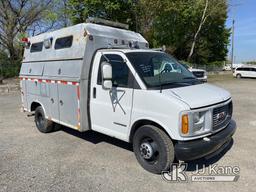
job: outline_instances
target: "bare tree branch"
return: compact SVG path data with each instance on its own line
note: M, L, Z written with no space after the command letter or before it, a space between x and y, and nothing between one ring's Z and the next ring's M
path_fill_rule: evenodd
M48 9L50 4L54 0L46 0L42 1L38 0L0 0L0 42L3 47L8 49L10 55L13 59L17 58L19 54L19 50L15 46L18 42L18 35L25 33L27 29L35 23L41 21L43 17L43 13Z
M188 59L186 60L190 61L192 56L194 52L195 45L197 40L197 38L208 16L207 15L208 8L209 2L209 0L205 0L205 4L201 19L197 30L194 36L192 44L189 55L188 54Z

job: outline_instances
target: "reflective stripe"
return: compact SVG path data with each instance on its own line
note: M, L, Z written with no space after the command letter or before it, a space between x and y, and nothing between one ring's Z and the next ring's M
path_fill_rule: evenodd
M80 90L78 85L77 87L77 97L79 101L80 99Z
M70 81L56 80L42 79L30 78L24 77L20 77L20 80L24 80L33 81L47 83L53 83L53 84L55 83L67 85L73 85L78 86L79 84L79 82Z
M77 126L79 130L80 128L80 89L78 85L77 88L77 106L78 104L77 108L78 106L77 111L77 115L78 125Z

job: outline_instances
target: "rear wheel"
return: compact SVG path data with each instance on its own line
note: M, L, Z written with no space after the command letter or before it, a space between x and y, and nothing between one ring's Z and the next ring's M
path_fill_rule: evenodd
M38 106L35 111L35 122L37 127L40 132L45 133L51 132L54 131L54 123L51 121L47 119L46 119L44 111L42 107L40 106Z
M141 127L135 132L135 134L133 138L133 149L136 157L141 166L148 171L152 173L158 174L169 169L170 165L174 160L174 149L173 144L171 140L164 131L163 131L157 127L150 125L146 125Z
M240 79L242 77L241 74L237 74L236 77L238 79Z

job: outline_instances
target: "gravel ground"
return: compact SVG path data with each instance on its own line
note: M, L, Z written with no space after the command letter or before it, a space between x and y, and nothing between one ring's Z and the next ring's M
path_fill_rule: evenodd
M42 134L37 130L33 121L33 117L27 117L26 114L20 112L20 98L18 93L12 93L0 96L0 192L5 191L107 191L207 191L253 191L255 187L254 176L256 169L256 149L254 143L256 136L255 132L256 126L256 79L247 79L237 80L230 77L216 77L212 76L209 81L227 89L232 93L234 104L234 118L238 127L236 134L234 136L234 142L222 153L218 156L208 160L204 159L194 161L189 163L189 169L186 173L190 176L196 164L201 166L216 163L223 166L240 166L240 179L236 182L203 182L169 183L163 180L160 175L155 175L143 170L137 162L132 150L131 145L98 133L92 132L80 133L70 129L65 128L61 131L48 134Z

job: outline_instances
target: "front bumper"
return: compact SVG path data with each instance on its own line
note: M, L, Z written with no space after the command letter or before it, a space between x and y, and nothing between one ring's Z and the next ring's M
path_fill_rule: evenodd
M236 125L235 121L231 120L231 121L227 127L213 135L207 136L207 140L203 138L191 141L180 141L176 143L175 148L175 153L178 160L187 161L198 159L212 154L217 151L222 152L221 148L225 148L226 144L230 142L233 134L235 133L236 129Z
M208 80L207 76L206 76L199 78L200 77L195 77L202 82L207 82L207 78Z

